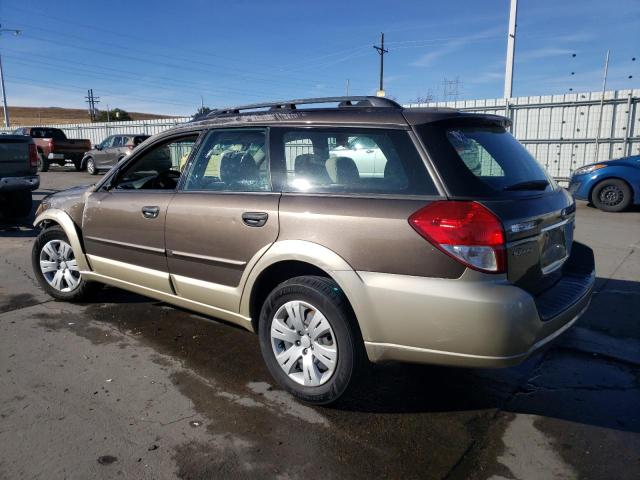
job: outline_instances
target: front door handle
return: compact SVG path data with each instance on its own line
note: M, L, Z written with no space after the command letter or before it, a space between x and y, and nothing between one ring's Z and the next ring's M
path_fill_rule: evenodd
M244 212L242 215L242 219L244 223L248 226L253 227L261 227L265 225L268 219L268 214L265 212Z
M159 213L159 207L155 206L146 206L142 207L142 213L144 217L150 219L154 219L158 217Z

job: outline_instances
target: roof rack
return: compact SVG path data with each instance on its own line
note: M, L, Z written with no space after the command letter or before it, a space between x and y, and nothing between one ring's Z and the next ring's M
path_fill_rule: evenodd
M338 103L338 108L365 107L375 107L401 109L403 107L393 100L380 97L372 96L341 96L339 97L326 97L299 99L283 101L263 103L259 103L223 108L214 110L199 119L228 114L238 114L245 110L253 110L263 108L269 108L269 110L296 110L299 105L311 104L334 103Z

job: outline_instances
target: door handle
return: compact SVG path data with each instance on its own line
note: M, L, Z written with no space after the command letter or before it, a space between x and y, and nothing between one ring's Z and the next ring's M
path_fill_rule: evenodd
M366 150L366 153L373 153L374 151L373 149L370 149Z
M265 225L268 219L268 214L265 212L244 212L242 215L242 219L244 223L248 226L253 227L261 227Z
M142 215L146 218L150 219L154 219L158 217L159 213L159 207L155 206L146 206L142 207Z

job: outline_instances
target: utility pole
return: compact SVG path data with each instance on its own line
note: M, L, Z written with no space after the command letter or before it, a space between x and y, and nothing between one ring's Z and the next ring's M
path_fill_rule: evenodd
M376 94L377 96L381 97L385 97L385 92L383 86L384 64L384 54L389 52L384 47L384 33L381 33L381 45L379 46L374 45L373 48L379 53L380 57L380 70L379 89Z
M349 96L349 92L350 80L348 79L346 79L346 96Z
M106 105L107 107L107 112L106 110L107 116L107 121L109 124L110 120L110 108L108 104Z
M96 119L97 115L96 114L96 103L100 103L98 99L101 97L95 97L92 89L87 90L86 103L88 103L89 109L88 107L90 118L93 123Z
M4 118L4 123L6 128L10 128L10 124L8 108L6 96L6 90L4 80L4 76L1 55L0 58L0 82L2 89L3 100Z
M598 161L599 142L600 136L600 132L602 124L603 111L605 95L608 73L608 68L609 62L610 52L611 51L607 50L605 58L604 70L603 81L599 113L598 122L598 128L596 133L595 146L595 160L593 161Z
M8 108L6 96L6 90L4 80L4 74L2 66L1 55L0 57L0 83L2 90L3 101L4 119L4 123L6 128L10 127L9 113ZM16 36L20 35L23 31L16 29L8 29L0 28L0 34L4 32L11 32Z
M510 8L509 25L507 50L504 85L504 98L508 99L512 98L514 65L515 47L516 38L517 16L517 0L510 0Z

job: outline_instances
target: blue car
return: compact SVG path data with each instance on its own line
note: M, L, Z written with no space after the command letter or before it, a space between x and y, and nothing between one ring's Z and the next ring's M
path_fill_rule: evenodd
M640 204L640 155L590 164L577 169L572 173L568 189L576 199L589 201L599 209L610 212L618 212L624 210L632 204Z

